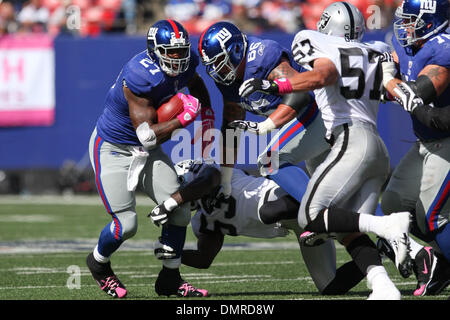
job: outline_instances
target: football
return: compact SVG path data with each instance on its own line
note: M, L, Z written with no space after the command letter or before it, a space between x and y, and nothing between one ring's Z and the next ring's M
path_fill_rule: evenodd
M183 101L179 98L177 94L173 96L167 101L160 105L156 111L157 111L157 119L158 123L168 121L173 119L178 115L184 110L183 105Z

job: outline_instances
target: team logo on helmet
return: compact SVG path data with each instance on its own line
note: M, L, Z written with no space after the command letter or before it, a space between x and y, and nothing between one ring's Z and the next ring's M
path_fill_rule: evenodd
M237 68L243 60L246 52L247 42L245 35L234 25L229 22L219 22L212 25L204 31L200 38L199 45L199 50L202 62L206 67L207 72L216 82L229 85L236 79Z
M158 29L157 27L152 27L150 28L149 29L148 34L147 36L148 40L155 40L155 39Z
M190 55L190 46L189 37L187 32L182 25L175 21L171 20L162 20L157 22L149 28L147 35L147 43L148 53L150 57L159 63L161 69L170 76L176 76L186 71L189 67ZM178 56L173 57L172 54L177 54Z
M231 39L232 35L228 29L226 28L222 28L213 38L217 39L221 44L223 46L224 46L226 42L230 39Z
M404 47L408 47L416 44L431 38L432 36L445 31L445 29L448 25L448 16L450 3L446 0L404 0L401 5L396 10L395 15L398 19L394 23L394 31L399 44Z
M317 26L319 30L325 28L330 20L331 17L329 13L325 11L321 16Z
M436 0L422 0L420 3L420 8L422 12L427 13L435 13L436 11L437 4Z

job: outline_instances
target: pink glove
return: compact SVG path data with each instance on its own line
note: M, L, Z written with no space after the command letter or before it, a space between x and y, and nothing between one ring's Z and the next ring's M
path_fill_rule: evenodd
M180 113L177 117L181 123L183 127L185 127L194 121L197 116L199 113L201 105L198 99L190 95L186 95L182 93L177 93L178 97L183 101L184 106L184 111Z

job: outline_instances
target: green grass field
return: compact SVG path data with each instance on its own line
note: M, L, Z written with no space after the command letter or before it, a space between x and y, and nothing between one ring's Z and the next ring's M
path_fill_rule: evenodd
M111 298L101 291L93 280L85 264L85 258L95 245L100 231L110 219L96 197L71 199L21 198L2 197L0 203L0 300L110 300ZM215 300L289 300L293 299L320 300L365 300L369 293L365 280L344 296L321 296L317 291L305 267L294 237L290 236L271 240L258 240L245 237L228 237L221 252L208 270L199 270L182 265L181 271L184 278L196 286L208 289L211 295L208 299ZM146 216L153 204L138 200L139 229L136 236L126 242L112 258L113 269L128 288L128 300L167 300L166 296L158 298L153 289L154 282L162 264L153 255L152 245L159 234L159 229L150 222ZM385 265L391 277L401 291L404 300L446 300L450 294L450 287L438 296L416 298L412 294L416 284L414 276L407 279L401 278L391 262L385 260ZM337 246L337 262L338 266L349 260L349 256L343 247ZM194 246L194 237L188 228L187 245Z

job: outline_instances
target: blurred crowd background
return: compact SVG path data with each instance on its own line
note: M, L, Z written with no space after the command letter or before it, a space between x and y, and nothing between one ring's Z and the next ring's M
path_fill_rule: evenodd
M220 20L228 20L233 22L245 32L256 34L263 32L277 32L294 33L303 28L314 29L323 9L336 0L0 0L0 36L13 33L28 33L45 32L53 35L68 34L85 37L111 33L145 34L149 26L158 20L168 18L175 19L184 25L190 34L198 34L211 24ZM391 27L395 9L400 4L402 0L347 0L359 8L366 18L373 14L372 5L377 5L380 10L381 24L380 29Z
M50 127L5 127L2 132L10 134L3 141L15 140L20 147L24 136L35 141L46 141L46 138L69 132L72 143L62 143L58 138L50 150L36 142L27 160L16 164L11 164L14 153L6 146L0 153L9 152L12 156L2 160L9 169L0 168L0 194L54 193L95 193L96 189L85 144L90 134L87 124L95 120L94 116L87 121L85 112L93 112L91 106L100 107L110 80L117 75L106 62L92 66L98 60L85 49L91 46L97 50L119 47L114 40L111 44L101 36L109 34L122 35L119 39L134 48L134 41L140 39L137 48L141 48L141 38L152 24L161 19L171 18L181 22L191 35L198 35L211 24L221 20L233 21L242 31L250 34L271 33L289 36L304 28L315 29L323 9L335 0L0 0L0 37L8 48L9 35L49 34L61 40L55 52L56 78L66 79L56 85L56 108L58 115L57 121ZM402 0L347 0L358 7L368 20L378 9L378 20L377 29L384 29L381 33L390 31L395 10ZM0 79L6 64L13 75L24 70L16 66L22 61L14 52L9 55L4 53L5 58L0 69ZM17 79L17 88L4 86L3 94L23 88ZM127 52L110 56L108 61L125 58ZM83 64L80 51L89 56L91 64ZM55 168L55 163L61 158L67 159L59 168ZM67 35L84 41L65 41ZM88 106L80 113L78 105ZM100 76L91 72L91 66ZM80 160L78 152L85 155ZM18 36L18 40L30 38ZM403 149L395 147L399 154ZM66 59L71 59L68 67ZM57 67L64 64L65 69ZM16 157L21 157L21 150ZM86 39L99 40L91 42Z

